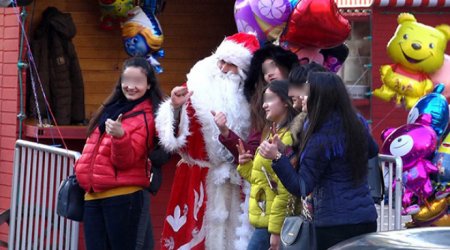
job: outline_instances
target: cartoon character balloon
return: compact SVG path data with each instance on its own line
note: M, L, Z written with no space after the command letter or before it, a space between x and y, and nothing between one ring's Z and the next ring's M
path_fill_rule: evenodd
M101 13L100 24L100 28L106 30L111 30L115 28L120 26L120 24L126 20L128 16L128 12L135 7L135 0L99 0L100 9Z
M443 84L437 84L432 93L426 95L419 100L413 107L408 114L407 123L414 123L418 117L422 114L430 114L432 118L431 125L439 138L445 132L448 125L449 119L449 110L448 103L445 97L441 94L445 88Z
M383 100L388 101L395 97L396 103L400 104L404 103L405 107L409 109L424 95L430 92L433 88L433 84L428 74L435 72L442 66L447 42L450 38L450 26L446 25L439 25L434 28L418 22L412 14L405 13L401 13L397 20L399 24L395 33L387 45L388 56L396 63L392 65L384 65L380 68L382 84L381 88L374 90L373 95Z
M283 31L290 14L291 14L293 6L297 3L298 0L236 0L234 8L234 15L238 31L248 33L256 33L259 41L262 45L265 41L275 41Z
M394 130L388 130L382 134L383 142L381 153L401 157L403 164L403 171L402 176L404 187L402 202L403 209L401 214L414 214L419 212L421 203L422 205L428 197L433 194L433 188L430 179L430 174L438 173L438 170L427 158L433 154L436 148L437 137L435 132L429 125L431 122L431 115L425 114L419 117L416 121L417 123L403 125ZM414 198L418 198L419 204L413 202Z
M162 68L156 58L164 56L164 52L161 48L163 41L163 33L159 22L153 14L147 15L140 7L136 7L128 13L133 16L129 20L125 22L122 28L122 36L124 43L124 48L128 55L133 56L149 56L148 60L154 67L157 73L162 73Z

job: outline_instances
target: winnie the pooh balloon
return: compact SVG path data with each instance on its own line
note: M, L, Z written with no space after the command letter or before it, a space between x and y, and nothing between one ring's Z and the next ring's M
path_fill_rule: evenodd
M381 87L373 91L374 96L389 102L394 96L397 104L404 104L408 110L424 95L430 92L433 88L433 84L428 75L436 71L442 66L447 43L450 38L450 26L446 25L441 25L434 27L428 26L418 22L412 14L405 13L401 13L397 20L399 24L395 33L387 45L387 50L389 57L396 63L391 65L384 65L380 67L381 79L383 83Z

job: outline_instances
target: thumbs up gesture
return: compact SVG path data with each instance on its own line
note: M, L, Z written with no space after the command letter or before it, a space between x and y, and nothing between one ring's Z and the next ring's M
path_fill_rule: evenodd
M274 159L275 159L280 150L279 151L279 147L283 147L284 149L284 145L281 141L277 133L276 132L276 127L274 123L271 129L271 133L273 136L267 140L264 140L261 144L259 148L259 152L264 158L273 160Z
M214 119L215 123L219 130L222 136L224 136L226 139L229 135L229 129L227 126L227 119L226 115L222 112L219 112L211 111L211 113L214 117Z
M120 114L116 120L117 121L115 121L111 119L107 119L105 123L105 129L106 133L116 138L121 138L124 134L124 130L123 130L121 121L122 119L122 114Z

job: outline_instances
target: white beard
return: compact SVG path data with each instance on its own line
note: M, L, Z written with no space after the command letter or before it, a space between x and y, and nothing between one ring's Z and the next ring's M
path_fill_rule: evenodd
M223 161L229 161L230 154L222 145L218 140L219 131L214 121L211 111L222 112L227 116L227 126L240 137L245 140L248 135L250 127L250 111L248 103L243 93L243 81L245 76L240 70L240 74L222 73L217 65L217 60L213 55L200 61L195 65L187 76L187 86L189 90L194 92L191 98L192 104L196 111L196 114L202 125L202 129L205 136L210 160L217 164Z

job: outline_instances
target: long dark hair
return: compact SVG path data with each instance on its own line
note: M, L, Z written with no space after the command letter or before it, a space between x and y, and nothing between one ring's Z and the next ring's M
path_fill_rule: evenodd
M261 108L263 101L262 97L264 93L267 82L265 82L262 69L263 62L267 59L272 59L278 67L289 72L298 62L297 56L293 53L273 44L268 44L256 51L253 56L251 62L248 75L244 83L244 94L247 100L249 101L251 109L251 126L256 131L262 131L265 125L264 112Z
M142 69L146 75L147 83L151 88L147 90L146 94L151 102L154 114L156 113L163 98L163 95L153 69L146 59L142 57L133 57L126 60L123 65L122 70L122 74L127 67L138 67ZM122 76L121 74L114 88L109 96L105 100L96 112L90 121L87 131L87 134L89 137L98 125L99 120L105 107L106 106L119 100L126 98L123 93L121 88Z
M298 112L293 106L292 99L288 96L289 85L287 80L275 80L268 84L264 91L268 89L278 96L284 104L287 104L287 115L285 120L281 123L279 125L280 128L285 128L289 129L289 125L290 127L292 120L297 116ZM267 130L267 126L272 124L270 124L266 123L266 128L263 130ZM261 108L259 109L262 109L262 105Z
M337 128L342 127L344 131L345 139L345 153L346 159L349 163L351 169L353 181L357 184L366 177L367 173L368 151L368 142L366 128L358 116L356 111L353 106L344 84L339 76L333 73L325 72L313 72L308 75L308 83L310 88L310 92L307 101L309 125L304 134L300 149L301 153L303 151L313 133L319 130L332 113L336 112L342 122L342 126L336 126Z

